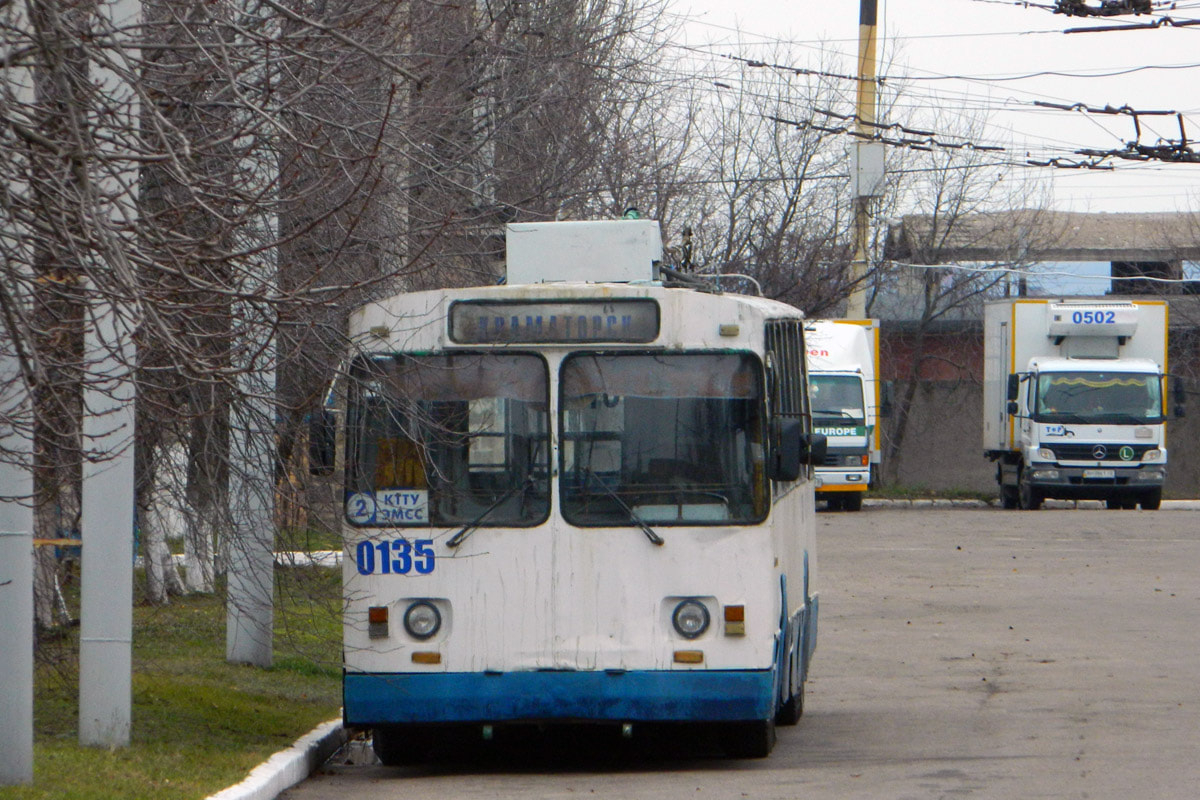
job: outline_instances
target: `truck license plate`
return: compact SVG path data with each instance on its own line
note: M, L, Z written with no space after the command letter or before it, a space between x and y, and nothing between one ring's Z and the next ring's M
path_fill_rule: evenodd
M1083 479L1110 479L1115 477L1115 471L1112 469L1085 469L1083 472Z

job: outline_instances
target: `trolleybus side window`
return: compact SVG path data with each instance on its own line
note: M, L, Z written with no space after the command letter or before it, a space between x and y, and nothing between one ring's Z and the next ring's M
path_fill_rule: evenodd
M766 515L761 379L758 361L748 354L628 354L575 354L565 360L561 371L562 511L567 521L580 526L634 526L638 520L652 524L740 524L761 521Z
M350 388L346 515L351 522L362 525L534 525L547 519L549 508L548 388L546 363L538 356L508 353L462 354L430 356L401 355L359 360L355 365Z
M777 425L784 420L802 420L805 432L811 432L811 418L809 412L806 363L803 336L803 320L793 319L769 320L765 326L765 342L767 354L767 375L769 407L772 423ZM792 484L775 482L776 493L785 492Z

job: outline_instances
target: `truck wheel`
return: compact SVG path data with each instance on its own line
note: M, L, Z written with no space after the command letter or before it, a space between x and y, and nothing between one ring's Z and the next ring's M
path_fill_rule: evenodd
M1109 510L1118 510L1124 507L1123 499L1116 497L1105 498L1105 507Z
M841 511L843 507L842 497L835 495L831 495L827 501L827 511Z
M856 512L860 511L862 507L863 497L861 493L855 492L846 495L842 500L842 507L844 511L851 512Z
M1000 485L1000 500L1003 509L1016 509L1018 506L1018 494L1017 487L1009 485Z
M1043 497L1040 491L1034 488L1026 481L1022 480L1019 484L1018 493L1019 508L1027 510L1038 510L1041 506L1043 501Z
M1142 510L1157 510L1160 508L1162 492L1161 488L1145 493L1142 497L1140 502Z

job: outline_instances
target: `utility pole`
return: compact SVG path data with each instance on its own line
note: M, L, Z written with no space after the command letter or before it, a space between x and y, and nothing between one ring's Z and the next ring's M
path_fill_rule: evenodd
M854 203L854 233L855 251L849 275L852 285L847 304L846 318L861 319L866 317L866 276L868 269L868 249L870 238L872 200L882 194L883 178L883 144L870 138L876 134L876 29L878 0L860 0L860 13L856 118L856 131L860 134L851 151L851 181Z

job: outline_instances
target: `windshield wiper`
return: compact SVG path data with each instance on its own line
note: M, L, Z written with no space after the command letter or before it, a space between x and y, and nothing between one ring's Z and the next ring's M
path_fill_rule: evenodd
M846 411L838 409L815 409L811 412L815 415L837 415L841 417L846 417L854 419L855 415Z
M445 543L447 547L452 548L456 547L469 537L496 508L516 494L518 490L523 490L532 486L536 480L531 473L524 480L513 484L475 518L464 526L452 537Z
M608 486L589 468L585 468L584 472L587 477L596 481L608 496L616 502L632 522L636 524L653 544L660 546L664 545L664 540L624 502L617 492Z

